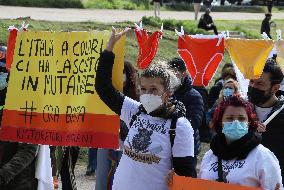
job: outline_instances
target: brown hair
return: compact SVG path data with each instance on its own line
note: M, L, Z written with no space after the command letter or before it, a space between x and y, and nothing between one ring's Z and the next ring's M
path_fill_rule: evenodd
M139 99L138 98L136 91L137 89L137 71L131 63L127 61L125 61L124 64L124 72L126 76L126 83L124 87L123 86L123 91L124 95L125 95L135 100Z

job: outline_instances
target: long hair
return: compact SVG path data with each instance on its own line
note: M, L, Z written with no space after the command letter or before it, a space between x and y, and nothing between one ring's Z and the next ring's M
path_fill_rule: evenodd
M212 127L217 133L221 133L222 129L222 119L225 111L228 106L241 107L243 107L246 111L248 118L248 122L249 130L256 130L257 126L258 128L259 121L251 103L250 103L242 98L242 97L235 95L232 96L220 102L215 111L214 114L213 118Z
M126 83L124 87L123 86L123 91L124 95L125 95L135 100L139 99L138 98L137 93L137 76L137 72L133 65L130 62L126 61L124 63L124 72L126 75Z

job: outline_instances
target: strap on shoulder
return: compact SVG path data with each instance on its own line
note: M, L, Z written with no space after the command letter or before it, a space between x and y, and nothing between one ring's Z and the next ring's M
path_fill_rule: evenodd
M170 138L171 146L172 148L174 144L174 140L176 135L176 125L178 118L173 118L171 124L169 132Z
M133 124L133 123L142 112L143 111L143 107L141 104L138 108L138 110L136 114L132 115L131 120L129 126L130 128Z

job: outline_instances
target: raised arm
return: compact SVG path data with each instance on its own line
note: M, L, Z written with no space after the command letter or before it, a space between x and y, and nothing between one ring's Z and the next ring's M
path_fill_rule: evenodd
M193 136L194 132L189 121L185 118L179 118L176 125L176 134L173 147L172 146L173 162L173 167L175 171L175 173L181 176L194 177L196 177L194 166L193 162L194 156L194 138Z
M96 74L95 88L97 93L103 102L113 111L117 114L120 115L125 96L123 94L113 87L112 82L112 72L114 61L115 56L113 52L112 52L114 47L116 43L129 29L125 29L124 31L117 34L116 33L115 29L113 27L112 32L112 33L107 46L106 50L103 51L100 56Z

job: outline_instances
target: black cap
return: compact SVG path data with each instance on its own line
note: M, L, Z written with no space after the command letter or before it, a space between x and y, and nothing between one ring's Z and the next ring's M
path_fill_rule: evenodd
M173 58L169 63L168 61L169 66L174 69L178 69L178 71L183 72L187 70L187 68L184 61L180 58Z

